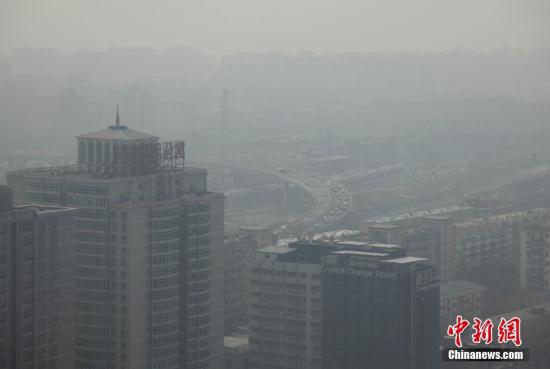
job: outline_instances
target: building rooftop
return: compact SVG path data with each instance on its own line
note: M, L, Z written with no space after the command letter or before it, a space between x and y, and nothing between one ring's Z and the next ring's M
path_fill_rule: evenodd
M130 129L125 126L109 126L111 127L88 133L77 136L75 136L79 139L104 140L122 141L145 140L158 140L158 137L145 133Z
M248 232L265 232L270 230L270 228L266 226L254 225L244 225L239 228L241 231Z
M402 264L413 263L425 261L429 260L428 259L420 257L408 256L406 257L397 258L393 259L385 260L385 262Z
M367 246L378 248L395 249L399 248L403 248L403 246L393 244L381 243L371 243Z
M458 280L454 281L451 281L441 284L440 289L440 295L441 299L445 299L470 293L482 292L486 290L486 288L478 284L469 281L463 280Z
M368 226L369 229L378 230L388 230L399 229L400 227L399 225L389 224L373 224Z
M436 209L424 210L413 212L403 213L394 215L371 219L367 219L367 222L376 223L386 223L399 222L415 218L423 218L437 216L441 216L444 214L449 214L472 209L471 207L463 206L451 206L447 207L441 208ZM436 220L442 220L441 218Z
M357 246L367 246L371 244L369 242L361 241L336 241L336 244L346 246L344 245Z
M277 259L284 262L319 263L323 256L339 249L339 248L335 243L303 241L297 241L299 242L294 242L286 246L269 246L258 250L258 252L265 253L278 254Z
M339 250L341 251L336 251L331 254L335 254L346 255L359 256L374 257L379 258L388 256L388 254L384 253L371 252L365 251L344 250Z
M286 246L290 244L298 241L298 238L296 237L290 237L292 238L287 238L279 239L277 242L278 246Z
M116 116L114 125L109 125L108 128L103 129L89 133L83 134L75 137L79 139L103 140L122 141L132 141L136 140L157 141L158 137L148 134L131 129L130 129L125 125L120 125L120 119L118 106L117 104Z
M342 229L341 230L327 231L327 232L315 234L312 236L313 240L326 239L337 239L348 236L356 236L360 235L360 231L356 230Z
M284 254L295 251L296 250L287 246L268 246L257 250L258 252L267 253L280 254Z
M249 342L248 338L244 337L228 336L224 336L224 348L233 350L240 349L246 349L248 346L248 342Z
M550 303L545 303L545 304L533 306L521 309L516 311L499 314L493 317L492 318L493 322L498 322L502 316L504 319L509 319L513 317L519 317L522 321L522 323L534 319L539 318L543 316L550 316Z

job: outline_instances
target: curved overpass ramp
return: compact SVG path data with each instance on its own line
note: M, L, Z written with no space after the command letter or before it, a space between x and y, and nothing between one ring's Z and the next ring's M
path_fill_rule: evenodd
M352 197L345 187L337 182L321 178L313 174L301 172L291 168L284 171L270 167L265 163L247 158L229 159L225 157L222 161L219 157L211 156L195 156L189 165L211 168L228 169L235 171L245 171L278 178L282 181L293 184L300 187L312 195L313 201L312 207L298 216L286 218L275 224L269 225L275 228L280 237L285 237L316 233L332 229L348 214L352 207Z

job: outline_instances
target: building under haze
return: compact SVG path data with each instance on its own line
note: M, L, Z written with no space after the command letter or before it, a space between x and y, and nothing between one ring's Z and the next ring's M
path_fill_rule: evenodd
M78 136L78 164L73 166L32 169L13 172L8 175L8 182L15 190L17 200L75 207L79 209L76 217L74 238L76 295L74 369L204 369L221 367L223 356L223 272L224 195L207 191L207 170L184 166L184 142L159 143L157 137L130 129L120 124L117 113L116 124L98 131Z
M438 350L439 342L439 282L436 269L427 263L425 258L401 256L389 249L380 248L379 250L342 250L334 252L326 257L322 275L323 369L347 369L366 368L389 369L431 369L439 367L440 355Z
M439 283L436 269L427 263L425 258L407 257L404 248L396 245L348 241L334 242L306 242L293 243L283 247L271 246L258 250L252 271L250 317L250 368L293 369L402 368L427 369L436 368L439 360Z
M521 229L520 244L520 283L523 288L536 291L550 291L550 223L528 224Z
M250 266L254 259L257 249L270 245L273 241L273 233L269 228L258 226L246 226L240 228L239 231L232 234L226 235L224 245L224 308L225 334L228 335L237 331L239 326L248 326L248 318L250 275Z
M482 219L477 218L454 224L454 247L456 267L456 278L460 280L464 279L489 286L514 287L518 285L518 273L514 265L518 256L517 247L517 228L513 222L499 221L495 216Z
M316 369L321 367L322 349L321 283L322 257L328 253L338 249L334 245L324 244L293 243L285 247L269 246L258 250L251 270L249 360L249 368L254 369Z
M455 259L453 219L447 216L431 215L408 220L397 224L382 223L369 225L367 234L368 240L378 242L394 244L398 244L406 248L408 255L427 258L431 264L437 268L439 273L441 282L443 283L454 279L456 272Z
M440 328L444 335L447 328L451 323L456 321L456 317L460 315L467 319L473 320L473 317L482 317L482 305L485 301L485 296L487 288L478 284L465 280L448 281L440 285Z
M0 185L0 369L42 369L73 368L73 308L74 304L72 270L74 260L72 250L71 238L75 209L56 206L39 206L35 205L13 206L11 190Z

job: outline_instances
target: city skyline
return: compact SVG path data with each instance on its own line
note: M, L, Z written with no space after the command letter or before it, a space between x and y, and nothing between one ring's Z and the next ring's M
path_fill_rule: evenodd
M73 281L74 285L74 368L164 369L195 368L221 368L223 357L223 273L224 195L207 191L206 170L184 166L184 141L159 143L158 137L131 129L121 124L117 107L115 123L103 129L77 136L77 165L13 172L8 175L8 185L15 189L14 196L17 201L45 204L69 205L78 209L68 256L74 255Z
M0 369L546 369L550 367L550 23L550 2L546 0L233 0L0 0Z

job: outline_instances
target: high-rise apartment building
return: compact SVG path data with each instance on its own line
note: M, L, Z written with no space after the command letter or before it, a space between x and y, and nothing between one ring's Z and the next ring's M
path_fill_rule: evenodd
M540 291L550 291L550 223L529 224L524 225L520 233L520 282L522 287L529 290Z
M448 282L440 285L440 328L444 335L451 322L456 322L456 318L459 314L466 319L473 320L474 317L479 317L483 316L482 305L485 301L486 288L478 284L464 280L457 280Z
M321 367L322 342L321 289L321 258L329 252L338 249L334 245L297 243L285 247L269 246L258 250L251 270L249 360L249 368L254 369L316 369Z
M75 209L52 206L40 206L30 205L13 207L11 190L0 185L0 369L56 369L73 368L73 308L74 304L72 270L74 260L72 250L71 238Z
M117 114L116 124L102 130L78 136L78 165L24 170L8 174L8 182L14 189L18 200L77 207L74 242L75 258L75 291L76 295L74 369L204 369L221 367L223 356L223 269L224 195L207 191L206 170L184 166L184 142L159 143L158 138L121 125Z
M368 225L367 237L369 241L396 243L406 247L408 255L428 258L431 263L441 271L441 282L446 283L455 280L466 280L496 288L518 288L520 279L520 269L523 269L523 283L525 287L527 262L521 265L521 260L526 261L530 256L534 256L537 252L524 253L528 248L527 243L534 245L541 235L536 236L550 220L550 210L546 208L538 208L525 211L506 213L480 218L463 219L459 222L448 217L436 216L426 216L394 224L383 223ZM534 271L542 259L533 261Z
M489 286L513 287L517 286L518 273L514 265L516 256L514 251L516 240L516 228L513 223L496 221L494 217L483 219L474 219L454 225L455 231L455 244L456 278L460 280L469 280Z
M224 308L225 334L229 335L237 331L239 326L248 326L248 318L250 275L250 266L255 258L256 250L272 244L273 240L273 234L269 228L256 226L248 226L246 227L241 227L239 231L232 234L226 235L224 245L224 263L225 267L224 274Z
M398 244L406 248L408 255L426 258L433 266L437 268L439 273L441 282L443 283L456 278L456 264L455 260L453 219L450 217L433 215L431 216L425 216L408 220L399 224L388 224L386 223L369 225L367 236L369 241Z

